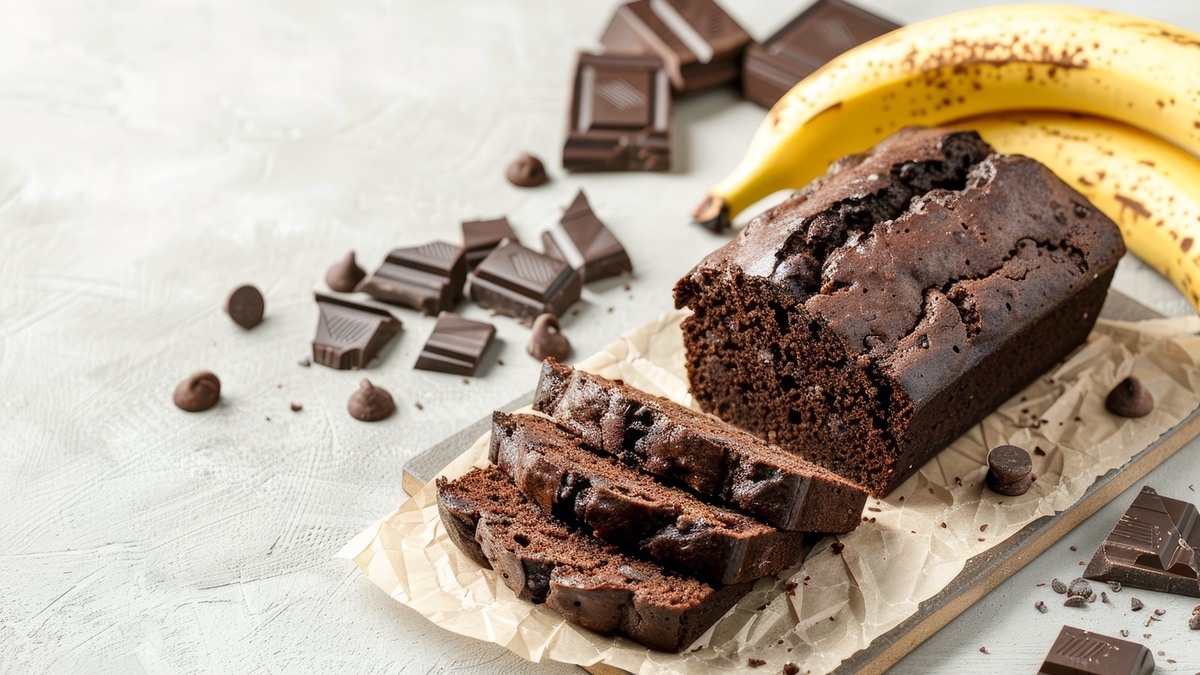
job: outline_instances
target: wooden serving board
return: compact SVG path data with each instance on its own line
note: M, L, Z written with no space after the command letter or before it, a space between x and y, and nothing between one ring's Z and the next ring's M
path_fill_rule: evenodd
M1200 407L1176 426L1132 458L1126 465L1110 471L1095 481L1074 505L1054 515L1038 519L990 550L969 560L960 574L940 592L922 603L916 613L842 663L834 673L882 673L1005 580L1200 434L1200 411ZM463 429L408 461L403 468L403 487L411 496L439 474L445 466L490 429L492 419L488 416ZM1110 291L1101 314L1102 318L1131 321L1160 318L1161 314L1116 291ZM499 408L510 412L528 404L533 398L532 390ZM625 672L603 664L585 669L598 675L609 675Z

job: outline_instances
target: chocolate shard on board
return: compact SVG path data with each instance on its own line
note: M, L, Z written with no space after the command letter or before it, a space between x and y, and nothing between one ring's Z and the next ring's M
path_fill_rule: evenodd
M470 320L449 312L443 312L439 316L432 333L423 348L414 367L418 369L468 376L475 375L483 355L494 337L495 327L488 323Z
M580 298L582 282L578 273L566 263L528 249L512 241L507 241L494 250L474 269L470 289L471 299L486 309L515 318L526 324L531 324L536 317L547 312L562 316L569 307Z
M661 60L652 56L628 56L581 53L577 63L569 112L569 128L563 152L563 167L570 171L668 171L671 166L671 101L669 81Z
M749 99L770 108L796 84L833 58L854 47L900 27L899 25L842 0L818 0L762 44L752 44L746 49L742 75L743 94Z
M1094 633L1064 625L1037 673L1044 675L1149 675L1154 671L1155 664L1150 650L1143 645Z
M319 308L319 320L315 338L312 344L314 362L336 369L361 369L396 335L402 330L402 322L387 311L318 293L315 297Z
M1200 526L1197 522L1197 508L1190 503L1161 496L1151 487L1143 487L1141 492L1095 553L1084 574L1085 578L1106 581L1116 581L1127 586L1196 597L1200 597L1200 560L1196 550L1200 545Z
M378 270L359 284L357 290L368 294L381 301L419 309L427 316L452 308L462 296L467 273L467 262L462 248L444 241L435 241L421 246L392 250Z
M653 54L662 59L674 88L682 92L693 91L731 81L738 76L743 51L751 39L743 28L713 0L638 0L619 7L600 39L606 53Z
M594 214L582 189L556 227L543 233L543 245L546 255L565 262L579 272L583 283L618 275L623 272L632 271L632 264L625 249L613 234Z
M462 222L463 239L468 266L472 269L480 262L506 238L517 242L517 236L505 216L497 219L487 220L466 221Z

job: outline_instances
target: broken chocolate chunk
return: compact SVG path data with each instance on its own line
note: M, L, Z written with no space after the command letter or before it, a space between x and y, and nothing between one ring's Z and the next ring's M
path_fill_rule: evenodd
M489 220L465 221L461 224L466 255L468 266L473 269L480 262L505 239L517 241L517 237L506 217L502 217L497 219Z
M313 352L312 361L336 369L361 369L402 329L402 322L385 310L320 294L315 294L319 310L319 320L315 339L312 344Z
M1038 672L1045 675L1150 675L1154 669L1154 658L1145 646L1064 625Z
M451 309L461 297L467 274L467 262L462 248L443 241L435 241L418 247L396 249L390 252L385 261L377 271L358 285L357 290L364 292L381 301L418 309L429 316Z
M580 296L582 283L579 274L564 262L532 251L512 241L507 241L490 253L474 270L470 290L471 298L482 307L515 318L528 325L539 315L548 312L561 316Z
M751 38L734 19L712 0L636 0L618 8L600 40L607 53L651 54L659 57L665 65L674 88L681 92L694 91L734 80L739 74L743 51Z
M611 232L594 214L583 191L580 190L574 201L564 214L558 226L542 234L544 253L553 258L564 261L579 273L584 283L632 271L632 264L625 249Z
M448 312L442 312L431 334L423 348L414 367L418 369L461 375L471 376L475 374L482 358L495 335L495 327L487 323L470 320Z
M1084 574L1089 579L1119 582L1123 585L1196 597L1200 597L1200 561L1195 550L1200 544L1200 528L1196 507L1190 503L1161 496L1150 487L1144 487L1109 535L1096 551Z

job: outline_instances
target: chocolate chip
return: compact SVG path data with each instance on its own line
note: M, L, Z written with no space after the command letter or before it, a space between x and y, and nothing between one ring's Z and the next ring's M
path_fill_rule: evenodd
M794 663L789 662L784 664L783 671L783 675L799 675L799 667Z
M1048 612L1048 608L1046 606L1044 602L1039 600L1039 601L1035 602L1034 606L1039 612L1044 614Z
M757 668L761 666L766 664L765 660L757 658L749 658L748 663L749 667L753 668Z
M1067 593L1067 585L1058 579L1054 578L1051 583L1052 590L1059 594L1063 594Z
M553 313L543 313L536 318L533 325L531 337L527 347L527 352L537 360L541 361L553 356L556 360L566 360L570 355L572 350L569 340L561 331L558 318Z
M245 329L251 329L261 323L265 307L265 301L260 291L252 285L243 285L234 289L226 299L225 310L235 323Z
M1069 547L1071 551L1078 551L1077 546L1073 545L1072 545Z
M1151 412L1154 405L1153 396L1137 378L1132 376L1124 379L1108 394L1105 403L1107 410L1116 415L1129 418L1137 418L1145 416Z
M340 292L353 292L358 285L366 276L366 272L357 265L354 251L350 251L343 259L328 268L325 278L326 283L330 289Z
M291 402L290 405L290 409L294 412L300 412L303 408L302 404Z
M361 421L372 422L383 420L391 415L395 409L394 401L389 392L384 389L375 386L365 377L361 382L359 389L354 392L349 399L347 407L351 416Z
M1077 608L1086 606L1087 602L1086 598L1081 596L1069 596L1064 603L1064 606Z
M1144 608L1143 602L1136 598L1131 598L1131 611L1139 611Z
M1029 454L1024 449L1010 445L1001 445L991 450L988 455L988 470L985 481L988 488L997 493L1007 496L1018 496L1024 494L1029 488L1032 482L1032 461Z
M536 187L544 184L549 180L544 167L540 159L528 153L522 153L507 167L506 176L509 182L518 187Z
M201 371L192 374L186 379L178 384L174 391L173 398L175 405L181 409L190 412L200 412L212 408L218 401L220 397L220 382L216 375L207 371Z

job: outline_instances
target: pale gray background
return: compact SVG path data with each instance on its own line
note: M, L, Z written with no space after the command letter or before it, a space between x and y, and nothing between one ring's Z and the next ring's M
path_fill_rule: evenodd
M698 259L725 239L686 224L690 208L737 160L765 111L723 88L677 103L675 174L568 176L557 168L570 70L576 49L593 47L616 2L233 0L43 0L0 5L0 422L0 672L572 672L567 666L533 666L496 647L453 636L387 598L335 552L348 538L404 500L399 478L403 461L534 385L537 364L523 352L527 331L504 317L483 377L470 380L411 370L432 321L399 309L407 329L383 360L362 374L301 367L317 319L310 293L328 265L351 248L372 268L390 247L459 237L459 220L507 214L529 244L583 186L597 212L630 248L636 270L627 293L619 281L594 284L565 328L583 357L670 306L670 286ZM1128 493L965 614L898 666L905 673L1033 669L1064 619L1109 632L1131 627L1184 672L1200 670L1197 636L1181 628L1192 602L1139 592L1150 607L1170 607L1164 623L1146 630L1120 606L1067 611L1038 582L1070 577L1132 496ZM186 415L169 403L175 382L198 369L212 369L223 379L223 402L208 414ZM1171 287L1132 259L1123 262L1116 286L1169 314L1192 311ZM345 413L345 400L365 374L397 395L400 413L377 426L356 422ZM240 330L220 310L226 291L248 281L266 292L268 319L252 332ZM763 39L806 3L726 0L730 12L755 36ZM522 149L545 157L554 181L538 190L517 190L503 181L503 165ZM1169 494L1188 497L1200 458L1193 445L1147 480ZM862 2L905 23L981 3ZM1189 1L1137 3L1144 14L1200 30L1200 9ZM1036 598L1055 606L1046 617L1033 612Z

